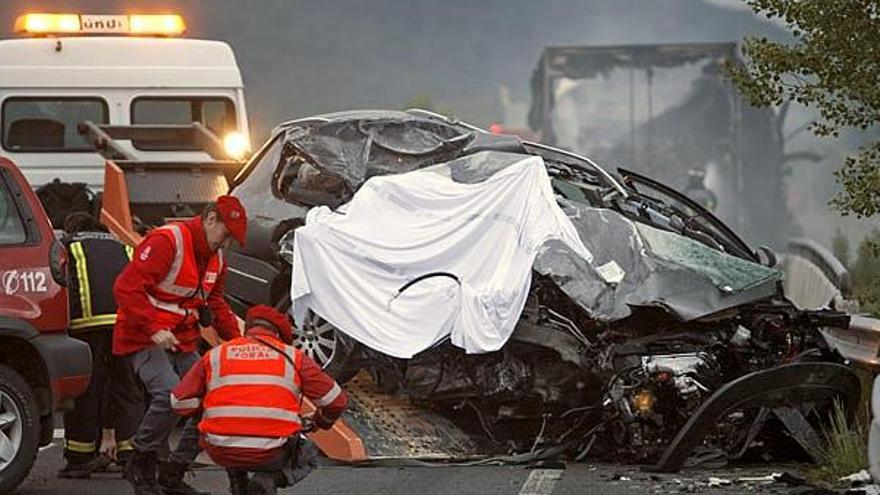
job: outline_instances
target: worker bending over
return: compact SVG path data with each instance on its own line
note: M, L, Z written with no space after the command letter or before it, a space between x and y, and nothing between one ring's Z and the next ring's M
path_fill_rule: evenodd
M213 326L224 340L240 337L238 321L224 298L224 287L227 269L222 251L235 239L241 246L245 242L247 222L245 211L236 197L222 196L200 216L180 223L172 223L152 230L137 247L131 261L117 279L114 288L118 311L113 337L113 353L122 357L146 389L150 403L132 440L134 451L123 473L138 495L180 494L189 495L199 493L183 481L184 472L199 453L197 417L184 424L178 446L157 467L158 455L168 450L168 437L178 419L170 407L170 392L180 379L200 358L196 351L201 327Z
M310 358L292 346L292 328L286 316L267 306L254 306L246 314L245 335L212 349L189 371L172 391L171 402L176 413L186 416L203 414L199 425L202 446L215 463L227 469L233 495L275 494L277 488L291 485L304 475L293 472L305 463L303 449L305 440L300 434L304 422L300 415L303 396L311 399L317 408L312 420L316 427L329 429L347 406L347 397L338 384ZM253 477L249 479L248 472L254 472Z
M60 478L86 478L107 464L108 459L99 455L99 450L106 450L109 456L124 459L131 449L129 441L144 411L141 390L124 391L122 395L115 393L125 375L119 372L118 365L111 353L112 332L117 310L112 291L115 279L129 262L133 249L121 242L88 213L78 212L68 216L64 223L65 236L60 240L67 250L71 275L68 285L69 304L71 320L70 335L88 344L92 355L91 379L86 393L76 398L74 409L64 413L64 454L67 464L57 473ZM101 449L97 442L101 439Z

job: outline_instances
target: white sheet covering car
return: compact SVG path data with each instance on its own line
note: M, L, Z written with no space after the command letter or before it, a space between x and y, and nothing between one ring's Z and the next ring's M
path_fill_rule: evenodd
M580 239L575 228L557 204L543 160L532 155L478 183L459 183L443 175L443 167L432 167L400 175L375 177L367 181L350 202L337 212L323 206L309 211L305 226L296 231L291 291L295 319L301 322L309 309L317 312L345 334L378 351L400 358L409 358L449 335L452 343L472 354L500 350L512 333L528 296L534 259L544 243L555 238L588 260L593 258ZM401 287L423 275L439 272L454 275L458 280L441 276L427 278L395 297Z

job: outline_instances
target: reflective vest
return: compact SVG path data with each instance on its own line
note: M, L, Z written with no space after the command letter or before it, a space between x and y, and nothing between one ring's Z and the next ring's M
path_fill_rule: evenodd
M151 230L150 235L164 236L172 242L174 247L174 255L170 269L164 279L156 286L147 288L147 296L150 302L156 309L156 327L173 329L186 322L194 322L197 317L197 308L203 304L207 296L212 290L224 264L222 250L218 250L208 263L204 274L201 278L201 292L199 289L200 279L191 230L181 224L174 223Z
M217 446L269 449L282 445L287 438L301 429L300 411L301 397L301 380L297 371L300 367L302 352L277 340L264 337L259 338L270 343L272 347L253 338L240 337L214 348L203 358L206 371L206 393L202 402L203 414L199 427L207 442Z
M68 291L71 322L70 327L71 331L83 330L99 327L112 327L116 321L117 306L112 292L115 279L131 259L133 248L124 244L111 234L102 232L81 232L64 237L62 241L68 250L70 263L69 268L70 277Z

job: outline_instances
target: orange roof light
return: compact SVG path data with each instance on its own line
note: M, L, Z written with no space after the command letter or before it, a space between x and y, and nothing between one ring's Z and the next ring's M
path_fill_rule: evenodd
M183 34L185 31L185 23L180 15L172 14L168 15L133 15L129 16L129 25L131 34L139 34L162 35L170 36Z
M19 16L15 23L15 32L36 35L65 34L126 34L148 36L173 36L182 35L185 31L186 27L182 17L176 14L124 15L93 15L33 13Z
M16 32L22 32L34 34L63 33L78 33L80 30L80 23L79 16L74 14L27 14L17 17L14 28Z

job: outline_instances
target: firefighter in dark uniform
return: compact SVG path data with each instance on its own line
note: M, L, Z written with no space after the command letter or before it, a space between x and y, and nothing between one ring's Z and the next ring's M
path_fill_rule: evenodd
M706 170L698 169L692 169L687 172L689 180L687 186L683 192L687 196L708 210L714 212L718 204L717 198L714 192L706 187L705 182Z
M93 471L107 465L107 457L99 455L101 448L113 458L124 458L132 448L128 440L133 435L144 409L143 392L131 387L138 382L125 374L126 367L117 365L111 351L112 332L117 309L112 290L115 279L130 260L133 250L107 231L94 217L85 213L74 213L67 218L64 225L66 236L61 240L68 252L69 266L69 281L70 335L83 341L89 345L92 357L91 381L86 392L75 400L75 409L64 414L64 456L68 464L57 473L61 478L88 478ZM103 447L97 444L103 438Z

